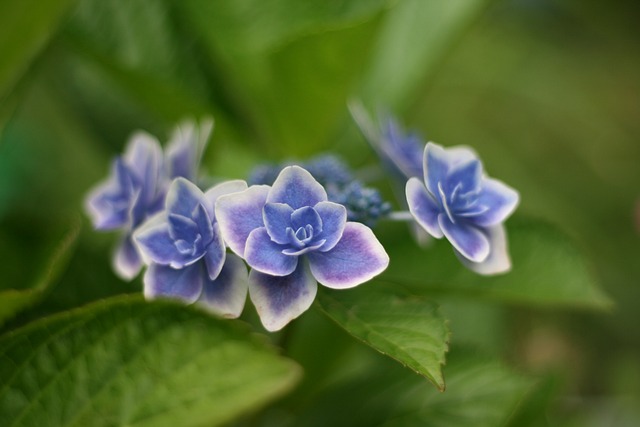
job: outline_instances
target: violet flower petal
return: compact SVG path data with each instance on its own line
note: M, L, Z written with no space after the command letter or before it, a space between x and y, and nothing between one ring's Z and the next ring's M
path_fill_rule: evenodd
M469 221L484 227L496 225L502 222L509 216L510 216L517 206L519 201L519 193L499 180L489 178L485 178L482 190L477 199L480 206L486 207L486 210L478 215L468 217Z
M419 178L414 177L409 179L406 185L406 195L408 207L411 213L417 222L432 236L436 238L442 238L443 234L438 222L438 217L440 213L440 207L429 192Z
M448 181L449 172L462 165L475 160L477 156L474 151L466 147L456 147L445 150L444 148L436 144L430 142L426 144L423 157L424 173L424 181L429 192L434 195L439 194L438 183L443 183Z
M157 264L151 264L148 268L144 276L144 294L146 299L167 298L177 299L189 303L195 302L201 294L205 280L206 274L201 263L196 264L179 269L175 269L169 266L165 266Z
M294 209L303 207L314 206L320 202L328 200L326 190L313 177L308 171L298 166L290 166L283 169L274 183L267 199L268 203L286 203Z
M474 262L481 262L485 260L489 254L490 250L489 242L486 236L476 227L467 223L459 222L453 223L446 214L439 214L438 221L440 227L444 234L454 247L465 257Z
M509 255L505 227L501 224L482 229L489 242L490 248L489 254L485 260L481 262L473 262L460 253L459 251L455 250L456 255L465 266L476 273L484 275L494 275L508 272L511 268L511 260Z
M142 260L137 250L132 241L132 235L126 235L117 246L113 258L113 268L117 275L121 278L128 281L137 276L142 267Z
M389 262L389 257L383 247L370 229L361 223L347 222L341 239L331 251L323 252L318 251L309 253L308 257L312 274L322 285L332 288L339 289L351 288L369 280L386 269Z
M263 273L276 276L283 276L291 274L295 269L298 262L298 257L287 255L282 253L284 247L272 241L265 227L261 227L252 231L247 240L244 258L249 266Z
M215 207L215 215L226 242L232 251L244 258L245 250L245 246L250 233L255 229L264 226L263 219L263 210L270 188L269 186L253 186L241 192L221 196L217 199Z
M295 210L288 205L283 203L266 203L263 209L263 218L264 224L269 235L274 242L281 244L285 244L289 243L289 236L286 229L292 227L291 221L291 217L294 211Z
M217 278L225 263L226 255L226 248L218 226L216 223L212 230L212 240L209 244L204 255L204 259L209 278L209 279L214 280Z
M192 218L195 211L198 206L204 199L204 194L197 186L184 178L176 178L171 184L167 193L165 203L167 214L174 214L189 218Z
M286 276L273 276L261 273L256 270L252 270L249 275L249 294L264 327L269 331L273 332L281 329L292 320L304 313L311 305L317 293L317 282L306 269L303 263L299 263L298 267L290 274Z
M226 318L236 318L240 316L244 307L248 290L248 274L247 269L244 263L240 258L233 254L228 254L221 270L215 280L205 280L204 284L204 288L200 298L198 304L213 313Z
M331 202L320 202L314 207L322 221L322 232L319 237L325 239L325 243L320 248L321 251L325 252L332 249L342 237L347 220L347 209L342 205Z
M226 181L214 186L205 192L204 196L205 200L205 206L211 219L215 219L215 203L220 196L240 192L245 190L248 188L246 182L242 180L233 180L229 181Z
M137 229L133 236L140 254L147 264L155 263L163 265L169 265L175 268L180 268L193 263L200 258L203 254L192 254L180 252L176 246L173 239L170 234L169 225L166 220L164 211L150 218L150 219Z

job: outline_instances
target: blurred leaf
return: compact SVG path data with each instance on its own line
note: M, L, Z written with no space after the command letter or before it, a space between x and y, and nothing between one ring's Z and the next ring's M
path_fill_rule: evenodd
M18 426L36 425L59 426L167 426L218 425L258 407L287 391L296 381L301 371L294 363L277 355L264 342L233 322L213 318L187 307L166 303L145 303L138 297L123 297L101 302L70 312L44 319L5 336L0 342L0 424Z
M611 307L611 301L600 289L583 255L567 236L548 224L534 221L512 220L507 228L513 267L510 273L489 277L481 276L466 270L455 256L450 244L444 239L433 242L433 246L422 250L403 231L391 225L386 231L396 235L393 239L385 240L387 249L393 256L389 267L383 275L384 279L410 286L413 292L427 293L438 292L461 294L475 298L479 297L508 302L545 306L563 306L602 309Z
M418 384L405 390L393 417L383 426L413 426L462 427L466 426L483 427L493 427L505 425L533 384L529 379L516 374L495 361L484 361L471 357L455 364L447 372L448 391L438 395Z
M457 427L491 427L504 426L534 385L532 380L516 373L495 360L489 361L471 351L453 348L444 371L447 379L447 391L439 392L418 376L411 375L397 364L381 357L374 359L366 357L366 353L359 353L352 362L358 373L325 389L308 405L289 417L289 424L283 421L262 425L284 426L282 425L313 427L319 426L346 427L396 426Z
M325 146L332 132L346 112L345 102L366 61L369 46L378 22L376 18L389 1L385 0L366 1L362 0L351 1L301 2L293 0L278 0L266 3L258 0L226 1L213 2L198 0L181 1L179 8L184 18L184 27L193 31L195 39L202 40L202 46L217 77L222 83L218 94L224 96L226 105L251 128L267 152L281 156L304 155Z
M339 298L334 298L332 293L322 292L319 299L321 309L332 319L351 334L380 352L398 361L428 379L442 391L445 387L441 369L444 364L450 335L446 320L441 316L436 305L420 298L399 296L386 288L382 289L374 283L362 289L360 288L341 293Z
M381 29L373 51L371 64L367 67L367 73L363 80L359 95L365 104L372 108L382 107L396 111L404 109L416 94L416 90L422 82L433 74L439 64L470 24L485 8L491 0L450 0L445 2L432 0L404 0L388 13Z
M54 34L61 19L74 0L23 0L19 1L1 0L0 5L0 64L0 105L4 105L5 101L18 84L40 52ZM8 111L2 111L4 115Z
M33 305L43 297L51 284L55 282L64 271L76 242L80 229L80 222L78 218L74 218L65 226L64 235L53 240L53 248L45 248L45 254L36 256L34 245L30 244L24 249L29 252L27 256L19 250L21 241L25 236L20 235L10 237L20 239L16 241L9 241L4 232L0 249L2 255L3 263L10 264L12 268L19 268L21 271L19 275L13 275L4 271L6 267L2 269L2 285L0 285L0 326L19 312ZM30 283L23 283L20 279L24 278ZM25 274L25 268L31 272ZM24 265L25 260L30 266ZM43 258L42 262L37 258Z

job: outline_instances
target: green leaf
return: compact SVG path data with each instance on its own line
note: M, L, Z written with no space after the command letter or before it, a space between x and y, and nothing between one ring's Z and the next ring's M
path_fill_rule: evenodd
M339 296L327 292L321 293L319 298L321 310L348 332L378 351L391 357L428 379L442 391L445 387L441 369L444 364L450 333L446 321L440 314L436 305L423 299L407 296L401 296L375 282L360 288L343 292Z
M420 384L406 388L398 400L399 404L392 419L381 425L390 426L461 427L467 426L482 427L493 427L505 425L532 387L532 381L511 371L495 361L484 361L475 357L470 357L452 363L452 369L447 370L448 392L438 394Z
M364 349L352 358L350 368L355 374L334 382L313 397L313 405L302 406L296 414L289 417L292 421L287 424L280 422L279 426L294 426L317 427L329 425L333 427L405 426L448 427L490 427L505 426L514 413L528 397L534 385L534 381L513 371L495 360L488 360L474 352L459 348L452 350L445 369L447 380L447 390L441 393L419 377L409 373L398 365L382 357L373 358Z
M424 0L402 0L387 16L374 47L372 57L360 90L360 96L366 105L375 108L380 106L394 110L406 108L408 102L417 94L416 90L420 84L434 72L444 57L473 20L483 11L490 0L449 0L445 2Z
M3 105L6 100L19 83L41 51L53 35L61 19L74 0L23 0L19 1L1 0L0 5L0 64L0 105Z
M270 154L282 156L306 155L325 147L346 114L345 103L368 57L370 43L379 22L377 18L389 1L383 0L367 0L316 2L301 2L293 0L278 0L266 3L258 0L225 1L213 2L198 0L180 2L178 9L185 20L184 27L194 32L193 37L202 41L202 52L222 83L220 92L236 115L241 118L247 127L254 131L257 139Z
M291 361L278 356L265 342L234 322L214 318L188 307L169 303L146 303L138 297L119 297L36 322L0 339L0 425L9 426L162 426L218 425L257 408L290 389L300 375L299 367Z
M78 237L80 229L80 218L74 218L65 226L64 234L60 237L55 237L53 248L47 248L43 257L42 265L38 266L36 251L32 245L24 247L26 255L20 252L18 241L11 242L4 239L0 249L6 263L16 264L2 268L3 285L0 286L0 326L21 311L33 305L45 295L50 285L56 281L65 269ZM6 268L20 268L19 276L25 275L24 268L25 259L30 265L30 271L35 269L37 275L27 283L21 283L20 278L7 273ZM4 256L6 249L11 251L8 256ZM21 257L16 258L16 249ZM6 289L7 285L17 289ZM3 246L9 245L10 249Z
M431 295L435 292L451 293L502 301L544 306L581 307L586 308L605 309L610 307L611 301L600 289L584 256L572 241L556 228L543 222L514 219L508 225L508 238L513 267L511 272L503 275L488 277L478 275L464 268L454 254L450 244L446 239L434 241L432 246L421 250L404 232L395 226L390 225L385 234L390 234L390 239L384 239L386 248L393 256L388 269L383 275L385 279L408 286L412 292Z

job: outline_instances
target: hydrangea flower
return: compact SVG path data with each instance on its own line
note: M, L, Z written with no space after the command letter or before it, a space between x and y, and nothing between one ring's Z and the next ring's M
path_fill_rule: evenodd
M387 267L389 258L384 249L371 230L363 224L347 221L346 207L329 201L325 190L307 170L297 166L291 166L283 169L272 186L262 185L251 186L245 191L220 197L216 204L216 214L222 232L231 250L243 258L252 269L249 276L249 295L257 310L264 327L270 331L277 331L308 309L315 297L317 290L317 282L329 288L340 289L351 288L371 279Z
M234 318L241 314L247 294L247 271L242 260L233 255L227 256L225 244L215 217L214 206L217 199L223 195L247 189L245 181L231 181L220 184L204 193L191 182L183 178L177 178L172 183L167 194L164 210L147 221L134 233L134 238L145 263L149 266L144 275L144 294L147 299L154 299L159 297L179 299L187 303L192 303L198 300L212 311L225 317Z
M193 121L184 121L175 130L164 155L156 138L144 132L137 132L128 141L124 155L113 160L111 176L91 190L85 202L85 206L95 228L99 230L123 230L122 238L116 248L113 260L113 268L122 279L130 280L138 274L142 266L142 261L131 237L133 230L149 217L162 209L167 189L172 178L180 176L193 180L196 175L201 156L212 129L213 122L209 119L202 121L199 128Z
M367 187L355 179L352 172L342 159L334 155L327 154L317 156L305 162L298 163L299 166L307 170L326 190L329 201L344 205L347 209L347 220L360 222L370 227L374 227L378 220L387 216L391 211L391 205L383 199L379 191L373 188ZM286 162L279 165L267 164L256 167L249 176L249 184L262 184L271 185L284 167L295 165L291 162Z
M109 178L95 187L89 194L86 200L86 209L91 218L95 228L99 230L123 230L123 235L116 249L113 260L114 269L118 275L125 279L131 279L137 275L143 265L131 238L132 231L148 217L161 209L165 194L165 186L163 180L163 158L160 146L156 139L149 134L138 132L132 136L127 145L124 155L115 159L112 165L112 172Z
M457 255L467 267L481 274L493 274L509 271L511 264L507 250L505 229L502 223L515 209L519 201L519 194L513 189L501 182L484 175L482 164L475 152L465 147L454 147L446 149L434 143L428 143L424 150L423 159L424 179L413 177L406 183L406 194L409 210L418 223L431 235L436 238L446 237L452 244Z

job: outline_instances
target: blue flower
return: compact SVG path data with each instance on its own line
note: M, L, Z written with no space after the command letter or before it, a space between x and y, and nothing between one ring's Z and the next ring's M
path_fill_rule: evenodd
M216 186L204 193L191 182L183 178L177 178L172 183L167 194L164 210L144 223L134 234L135 241L145 263L149 266L144 276L144 296L149 299L161 297L178 299L190 304L198 300L212 311L226 317L235 318L241 314L247 294L246 267L238 257L226 254L226 247L214 214L214 205L219 196L247 189L245 181L229 181Z
M344 206L328 201L326 190L307 171L297 165L284 168L272 186L262 185L251 186L245 191L220 197L216 204L216 214L222 232L231 250L243 258L252 269L249 278L249 294L266 329L270 331L278 330L307 310L315 298L318 282L330 288L340 289L351 288L371 279L387 267L389 259L384 249L370 229L363 224L347 221L347 212Z
M156 138L144 132L137 132L129 140L123 156L117 158L113 161L111 176L91 190L86 200L86 209L96 229L101 230L122 230L123 234L114 254L113 265L117 274L124 279L130 280L138 274L142 266L142 261L132 239L132 232L145 220L162 209L167 189L171 179L180 176L194 180L201 155L212 128L212 120L203 120L198 129L194 122L186 121L177 127L164 155Z
M481 274L495 274L509 271L511 264L507 250L505 229L502 223L515 209L519 201L519 194L513 189L501 182L484 175L481 161L471 149L464 147L455 147L447 149L433 143L427 143L423 156L424 181L416 177L410 178L406 185L406 194L409 210L418 223L431 235L436 238L446 237L453 246L457 255L467 267Z
M140 257L131 240L131 232L148 217L161 209L165 194L165 186L163 180L163 164L162 151L156 139L147 133L137 132L129 141L124 154L113 162L111 176L105 181L97 185L89 194L86 200L86 209L91 218L95 228L99 230L123 230L123 235L114 255L114 269L122 278L131 279L137 275L142 265Z

